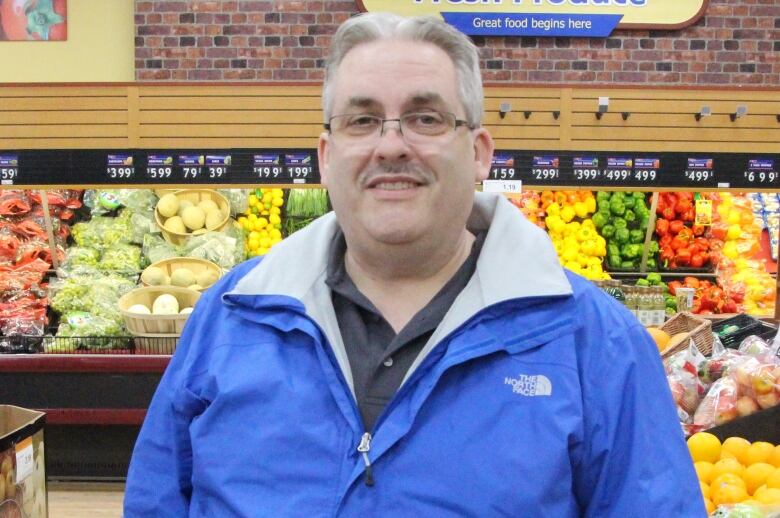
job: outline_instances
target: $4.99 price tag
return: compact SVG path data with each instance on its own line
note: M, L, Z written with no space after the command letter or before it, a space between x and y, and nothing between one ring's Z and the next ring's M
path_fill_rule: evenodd
M32 437L29 437L16 444L15 450L16 454L16 484L20 483L29 476L32 475L34 468Z

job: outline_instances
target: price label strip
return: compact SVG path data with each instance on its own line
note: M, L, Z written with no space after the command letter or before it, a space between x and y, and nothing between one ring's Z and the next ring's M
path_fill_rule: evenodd
M634 162L634 169L632 178L634 182L645 184L650 184L655 183L658 178L658 172L661 166L661 161L657 158L636 158Z
M273 181L282 180L283 178L284 167L280 164L280 156L277 154L253 154L253 171L257 178L263 181Z
M18 155L0 155L0 184L5 185L13 185L18 178L19 166L19 162Z
M601 176L601 172L599 168L599 161L597 157L588 156L590 157L573 157L573 172L575 180L582 182L593 182L598 180Z
M183 179L195 181L199 179L203 172L203 168L205 165L205 155L179 155L177 162L182 171Z
M758 187L769 186L773 186L777 185L780 178L775 167L775 160L761 158L759 159L749 159L747 169L744 173L743 178L747 184Z
M106 172L108 179L113 181L122 180L128 180L134 177L135 173L133 158L130 154L123 153L121 154L109 154L107 157L107 167Z
M687 183L692 183L696 185L701 185L710 184L715 182L714 167L714 162L712 158L687 158L687 167L684 174Z
M515 160L513 156L506 154L496 154L493 158L490 172L488 178L490 180L515 180L516 178Z
M232 159L231 155L209 155L207 154L205 158L205 178L212 181L223 181L227 179L229 168L232 163Z
M550 156L533 156L531 174L533 181L541 182L554 181L560 179L560 170L559 166L560 162L558 157Z
M151 180L159 181L160 180L170 180L173 174L173 157L169 155L148 155L147 160L146 177Z
M287 174L293 183L305 183L313 178L312 154L307 153L293 153L289 154L285 154L284 159L285 167Z
M606 169L604 171L602 177L605 181L617 184L628 182L632 178L633 162L632 158L618 157L608 157Z

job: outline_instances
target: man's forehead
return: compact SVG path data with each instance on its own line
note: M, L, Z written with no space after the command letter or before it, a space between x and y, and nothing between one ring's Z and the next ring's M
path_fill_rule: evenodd
M402 101L402 105L410 107L417 107L435 105L441 105L445 104L442 95L434 91L427 90L413 91L404 97ZM374 97L363 95L352 95L346 98L346 105L350 107L369 108L382 107L384 104L382 100Z

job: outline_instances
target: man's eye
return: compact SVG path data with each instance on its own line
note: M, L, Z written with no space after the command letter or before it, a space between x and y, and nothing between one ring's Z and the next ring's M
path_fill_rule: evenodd
M348 118L347 125L351 127L369 127L373 126L377 124L377 118L370 116L358 116Z
M407 118L408 123L419 126L433 126L442 124L442 118L440 115L431 113L419 113L415 114L410 114Z

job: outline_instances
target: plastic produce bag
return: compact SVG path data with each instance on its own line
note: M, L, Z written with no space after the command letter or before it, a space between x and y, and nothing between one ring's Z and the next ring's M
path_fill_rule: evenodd
M231 217L234 217L248 209L248 194L246 190L242 189L220 189L216 191L222 195L229 201Z
M711 387L695 412L693 420L694 424L707 428L725 423L732 420L739 415L737 408L738 390L738 386L736 380L730 377L724 377L717 380Z
M105 249L98 264L98 268L105 271L130 272L137 272L141 266L141 248L135 245L119 243L121 244L116 244L109 248Z
M142 250L144 261L144 266L163 260L182 256L180 250L176 246L171 244L166 241L158 234L148 234L144 236Z
M780 403L780 364L777 359L752 357L748 357L728 373L738 385L740 401L744 411L739 415L747 415L756 411L773 407Z
M45 347L46 352L70 352L66 349L86 348L91 349L111 348L115 343L106 338L124 335L123 326L114 320L84 312L72 312L65 315L61 321L56 334L58 339L54 345ZM61 340L63 338L70 338L70 340Z
M691 424L692 417L705 393L705 387L698 377L698 367L705 362L704 356L700 353L692 340L688 348L673 355L666 361L667 378L675 403L678 408L678 415L683 423Z
M81 266L96 268L100 260L100 253L96 248L73 246L67 250L65 259L61 266L62 269L68 271Z
M225 269L229 269L244 260L244 247L243 238L238 230L231 226L222 232L208 232L191 238L181 246L182 256L205 259L213 262Z
M702 364L699 369L699 376L703 383L708 386L722 377L732 365L737 364L744 360L745 356L742 352L732 349L725 348L717 335L713 334L713 347L711 357Z

